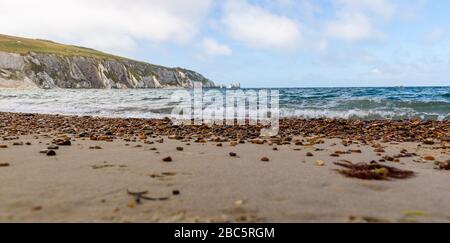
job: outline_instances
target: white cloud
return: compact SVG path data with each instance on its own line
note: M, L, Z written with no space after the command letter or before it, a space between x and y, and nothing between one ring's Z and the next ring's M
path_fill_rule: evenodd
M0 5L1 12L0 19L0 33L38 38L44 38L78 44L103 50L110 50L125 51L131 49L140 41L182 43L190 42L196 36L202 21L206 16L213 0L135 0L131 2L124 0L22 0L1 0Z
M340 39L348 41L357 41L371 39L383 39L384 34L373 27L370 20L366 15L359 13L345 13L336 20L327 23L325 28L327 35Z
M327 41L325 40L321 40L318 45L318 47L319 51L324 52L328 49L329 45Z
M428 33L427 34L425 38L427 42L431 43L435 43L440 41L444 38L447 33L447 30L443 28L437 28Z
M336 11L336 19L329 21L325 24L325 33L329 36L351 42L367 40L377 40L382 39L386 36L384 33L377 29L377 25L381 22L390 20L396 12L396 6L387 0L335 0L333 1Z
M223 21L231 37L253 48L261 48L288 49L295 48L301 43L301 32L297 22L284 16L274 14L258 6L248 4L246 1L234 1L230 0L225 4Z
M369 73L372 74L378 75L383 73L381 69L377 68L374 68L370 70Z
M389 0L334 0L335 5L340 5L344 11L349 12L362 12L386 19L390 19L394 15L396 10L396 6Z
M215 40L211 38L204 38L201 45L202 46L204 55L209 56L228 56L232 55L232 51L230 47L224 44L219 43Z

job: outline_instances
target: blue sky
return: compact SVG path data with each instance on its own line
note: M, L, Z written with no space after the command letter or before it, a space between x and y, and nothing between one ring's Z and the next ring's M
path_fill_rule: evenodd
M0 33L52 40L86 46L153 63L169 66L180 66L198 71L217 83L239 82L246 87L379 86L450 85L450 1L444 0L167 0L44 0L40 1L26 0L1 0L0 8L10 10L0 15Z

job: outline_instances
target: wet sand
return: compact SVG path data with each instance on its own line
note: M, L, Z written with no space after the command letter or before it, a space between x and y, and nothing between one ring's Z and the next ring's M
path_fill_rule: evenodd
M279 145L272 143L257 144L248 140L243 143L230 141L215 142L213 138L197 139L184 139L155 134L151 136L118 136L113 139L94 139L92 135L80 138L80 131L64 133L60 131L68 128L66 118L41 116L15 115L15 126L4 121L13 114L1 114L0 127L3 139L0 143L0 202L0 222L450 222L450 171L438 169L436 163L447 161L450 157L449 141L402 142L392 141L350 141L344 138L291 137L292 142ZM406 179L366 180L346 177L336 171L339 167L332 162L344 161L368 163L374 161L390 166L415 172L414 177ZM70 146L59 146L55 157L39 153L56 142L70 140ZM36 129L36 122L42 119L53 119L59 127ZM149 191L145 197L164 199L160 201L138 200L127 192ZM398 157L406 150L414 156ZM171 157L172 162L163 162L166 157ZM265 156L269 162L260 161Z

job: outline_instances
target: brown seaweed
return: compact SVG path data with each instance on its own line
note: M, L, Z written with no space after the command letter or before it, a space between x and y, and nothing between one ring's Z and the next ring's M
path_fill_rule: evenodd
M136 192L132 192L128 190L127 191L128 195L135 197L135 202L140 205L142 200L153 201L165 201L169 200L169 197L165 197L155 198L146 196L148 193L148 191Z
M346 168L347 169L341 169L337 171L346 177L355 178L366 180L389 180L390 178L397 179L407 179L412 177L416 174L412 171L403 170L396 168L379 164L375 162L369 164L367 163L359 163L355 164L349 161L342 161L340 162L335 162L336 165Z

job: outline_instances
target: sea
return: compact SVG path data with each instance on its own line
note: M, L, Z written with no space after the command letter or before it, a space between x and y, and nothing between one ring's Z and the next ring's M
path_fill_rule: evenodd
M396 120L405 119L450 120L450 87L394 87L380 88L289 88L271 89L279 92L279 100L280 116L284 118L336 118L369 120L390 119ZM170 117L174 108L181 106L181 101L173 100L173 95L182 90L172 89L104 90L69 90L65 89L45 90L22 90L0 89L0 112L14 112L110 117L131 118L157 118ZM225 94L231 90L219 89L212 92L203 89L204 100L210 100L207 95ZM243 92L258 92L263 89L242 89ZM193 90L187 91L193 94Z

